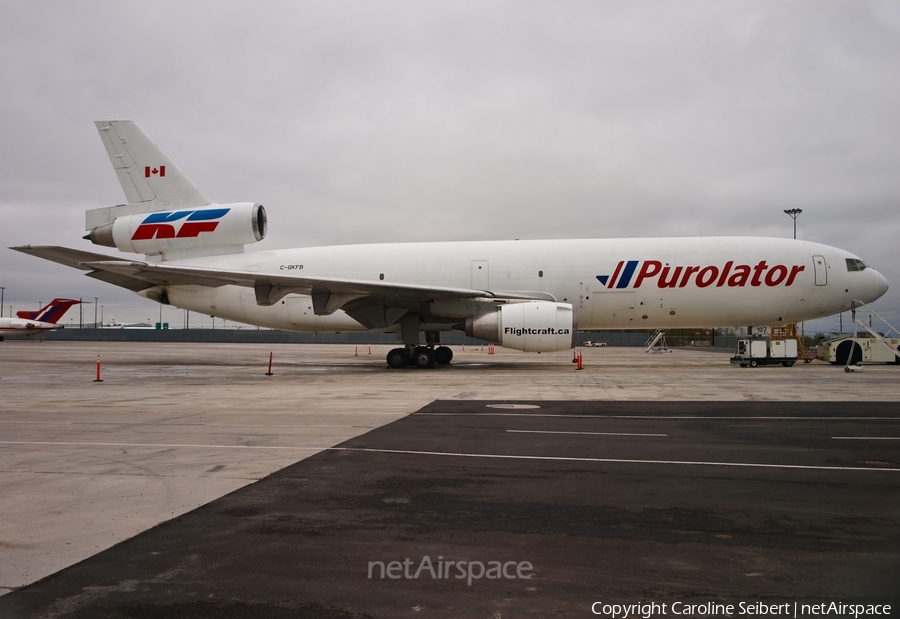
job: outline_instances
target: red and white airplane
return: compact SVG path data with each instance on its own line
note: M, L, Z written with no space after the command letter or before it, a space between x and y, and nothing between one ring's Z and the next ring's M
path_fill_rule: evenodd
M36 311L28 311L24 310L18 311L16 318L4 317L0 319L0 340L10 337L16 337L32 335L48 331L64 328L64 325L57 324L71 306L82 302L78 300L57 298L41 309Z
M129 203L87 211L85 239L145 258L116 257L54 246L23 246L16 250L87 271L87 275L126 288L155 301L235 321L297 331L372 331L397 333L403 345L387 354L390 367L427 367L449 362L453 352L439 344L441 331L457 330L522 351L558 351L574 347L576 330L682 328L790 323L834 314L877 299L889 289L885 278L855 255L830 246L798 240L744 237L542 240L376 244L245 252L245 245L264 239L267 225L266 210L258 203L214 204L132 121L98 121L96 125Z

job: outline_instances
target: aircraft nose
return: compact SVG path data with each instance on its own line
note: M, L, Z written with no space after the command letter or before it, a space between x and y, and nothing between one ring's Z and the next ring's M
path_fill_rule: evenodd
M872 296L872 301L879 298L885 294L889 288L889 284L885 277L878 272L873 270L872 273L874 276L871 286Z

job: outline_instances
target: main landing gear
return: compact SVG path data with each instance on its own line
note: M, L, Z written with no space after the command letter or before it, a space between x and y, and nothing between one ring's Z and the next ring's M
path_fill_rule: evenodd
M440 345L440 333L436 331L425 331L426 346L419 345L421 318L415 314L410 314L402 317L400 321L400 336L404 344L402 348L392 349L387 356L387 363L390 368L397 369L407 367L432 368L436 365L449 364L453 356L452 350L448 347Z
M443 346L434 347L432 346L414 346L410 345L405 347L392 349L387 356L387 363L390 368L397 369L407 367L428 368L432 368L436 365L449 364L453 356L453 352L449 347Z

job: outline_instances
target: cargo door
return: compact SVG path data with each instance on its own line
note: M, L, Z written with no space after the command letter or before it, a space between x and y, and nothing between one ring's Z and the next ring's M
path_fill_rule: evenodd
M815 277L815 285L819 286L823 286L827 285L827 265L824 256L818 255L814 255L813 257Z

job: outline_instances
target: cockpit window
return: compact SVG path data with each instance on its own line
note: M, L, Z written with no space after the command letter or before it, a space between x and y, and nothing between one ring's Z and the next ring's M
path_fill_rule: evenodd
M868 266L861 260L853 258L847 258L846 260L847 270L852 272L861 271L865 270Z

